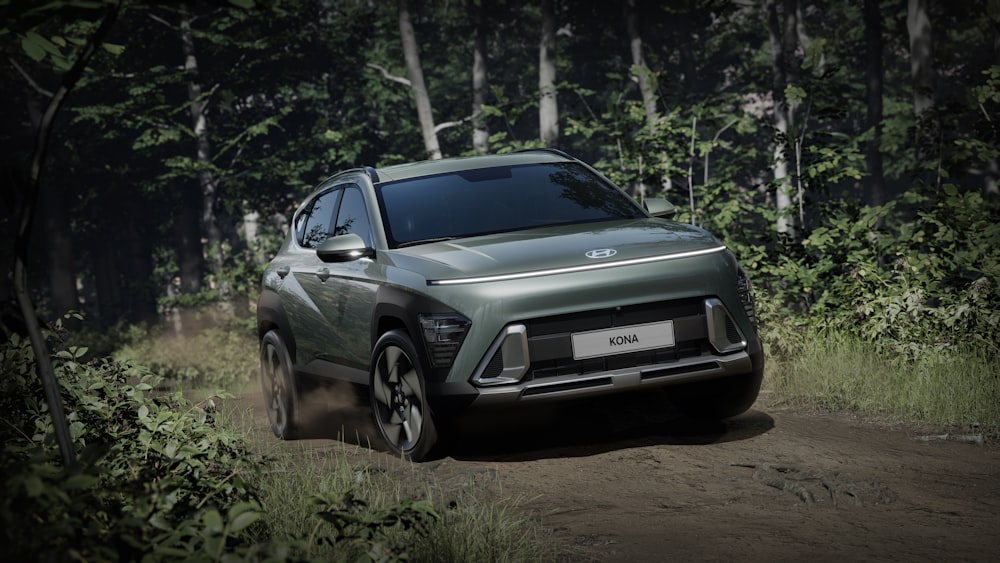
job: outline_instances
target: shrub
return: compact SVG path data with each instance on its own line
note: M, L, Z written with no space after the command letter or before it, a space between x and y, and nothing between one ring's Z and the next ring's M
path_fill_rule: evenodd
M179 393L156 392L161 379L144 368L110 359L83 361L88 350L74 346L54 353L53 361L78 461L72 467L62 467L41 386L34 374L34 356L28 343L15 335L0 348L0 406L2 410L0 474L3 489L0 504L0 560L215 561L224 558L296 561L291 555L305 538L272 538L264 522L258 487L261 458L250 453L242 440L216 425L214 398L192 404ZM328 542L342 541L360 556L394 561L405 556L387 536L400 525L422 530L422 523L435 515L427 506L417 503L394 505L371 516L347 493L324 505L318 516L333 526L323 530Z

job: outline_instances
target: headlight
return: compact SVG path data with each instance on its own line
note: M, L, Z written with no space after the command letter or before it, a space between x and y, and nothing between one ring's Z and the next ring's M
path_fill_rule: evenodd
M423 314L418 317L425 345L433 367L450 367L454 358L464 339L471 325L471 321L457 314Z

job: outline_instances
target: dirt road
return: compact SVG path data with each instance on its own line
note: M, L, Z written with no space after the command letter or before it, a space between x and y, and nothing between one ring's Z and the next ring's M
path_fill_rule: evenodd
M874 424L848 415L803 412L773 404L765 393L751 411L725 422L701 423L679 416L657 395L578 404L515 414L489 414L461 421L464 429L447 458L421 465L445 482L459 483L478 472L497 476L504 493L524 499L521 505L538 512L564 548L566 561L837 561L1000 561L1000 449L989 438L983 443L960 441L943 430ZM327 428L343 428L346 436L371 433L367 409L357 406L340 409L320 422ZM263 421L259 399L257 420Z

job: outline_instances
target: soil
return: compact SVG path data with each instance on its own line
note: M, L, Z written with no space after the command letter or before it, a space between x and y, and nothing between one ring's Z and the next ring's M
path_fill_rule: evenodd
M1000 449L990 436L869 421L847 413L813 412L776 403L765 392L748 413L720 422L699 422L678 414L661 393L603 399L539 409L485 413L453 422L463 428L444 458L416 465L455 490L476 479L491 484L538 516L559 544L561 561L833 561L1000 561ZM367 443L374 433L368 409L343 389L332 389L327 396L310 400L317 428L337 429L305 441L311 447L331 447L338 436L351 436L350 443ZM266 430L267 423L260 397L253 397L256 421ZM413 465L378 452L388 467Z

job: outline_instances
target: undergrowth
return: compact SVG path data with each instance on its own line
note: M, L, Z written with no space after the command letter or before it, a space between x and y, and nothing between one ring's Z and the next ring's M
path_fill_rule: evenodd
M905 422L917 422L958 431L977 432L1000 437L1000 363L997 356L980 347L959 345L923 353L915 358L888 350L849 332L835 329L806 329L801 332L772 331L772 339L781 333L780 340L772 340L768 348L775 352L767 360L766 386L781 400L833 410L857 411L877 418Z
M358 553L331 542L330 530L315 519L316 513L350 504L370 518L382 518L387 509L418 499L420 508L434 511L435 517L424 520L419 536L397 528L386 533L398 545L405 545L408 559L419 561L457 562L476 561L548 561L556 559L556 548L548 531L521 504L520 499L504 496L498 475L491 471L457 476L446 482L425 465L389 458L366 447L335 441L320 447L308 443L279 441L256 425L251 408L236 406L220 408L220 423L243 437L246 443L265 459L259 477L259 488L265 512L262 518L275 537L307 537L291 552L299 556L328 561L353 561Z

